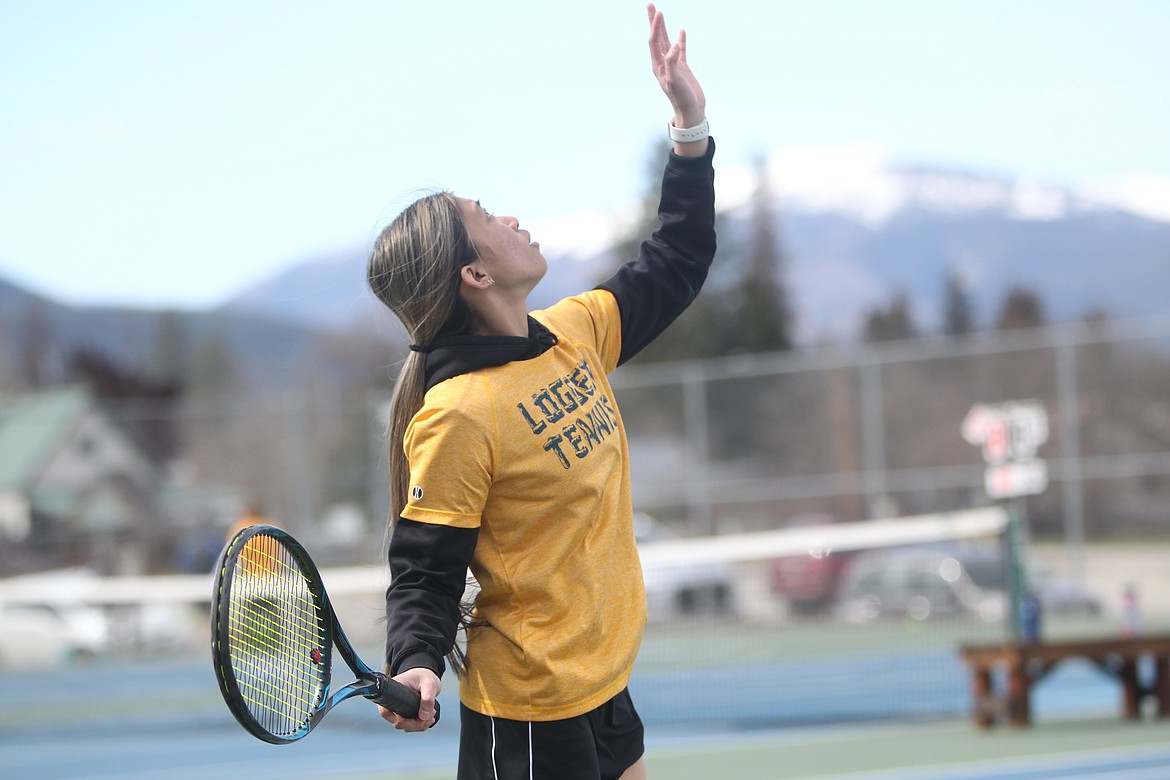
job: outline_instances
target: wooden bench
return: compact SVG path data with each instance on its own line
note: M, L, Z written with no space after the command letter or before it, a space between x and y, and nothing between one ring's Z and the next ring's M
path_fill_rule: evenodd
M961 646L960 654L972 673L971 685L974 723L985 729L1004 717L1013 726L1025 726L1031 722L1031 689L1060 662L1072 658L1087 659L1120 681L1122 688L1122 716L1128 719L1140 719L1142 701L1148 697L1155 699L1158 717L1170 717L1170 635L1145 636L1053 641L1043 641L1035 643L1011 642L999 644ZM1138 661L1147 655L1154 660L1154 678L1150 684L1144 686L1138 674ZM1002 668L1007 691L995 691L995 667Z

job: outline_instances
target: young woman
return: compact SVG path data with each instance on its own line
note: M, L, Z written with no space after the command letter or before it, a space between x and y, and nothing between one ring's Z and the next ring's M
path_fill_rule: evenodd
M419 718L409 720L383 709L382 716L403 731L422 731L432 725L446 657L454 648L468 568L479 582L463 655L452 655L461 682L459 780L484 778L643 779L643 726L625 687L643 634L646 610L642 574L634 539L626 435L606 374L638 353L690 304L704 281L715 251L712 141L708 138L703 91L687 65L685 31L672 44L661 13L648 6L652 68L674 110L669 134L675 144L664 174L659 229L642 245L638 257L597 288L529 314L526 298L548 269L539 247L514 217L493 215L476 201L438 192L410 205L378 238L367 269L371 289L403 322L413 343L396 385L389 435L393 526L389 547L392 582L387 592L387 672L422 695Z

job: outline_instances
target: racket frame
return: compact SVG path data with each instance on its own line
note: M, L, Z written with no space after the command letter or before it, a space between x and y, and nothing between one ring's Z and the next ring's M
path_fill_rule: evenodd
M288 744L307 736L333 707L345 700L360 695L407 717L417 717L420 697L418 693L372 669L358 656L340 624L326 590L319 570L303 546L285 530L269 525L253 525L240 530L224 547L216 566L211 612L212 648L214 671L225 702L235 718L253 736L272 744ZM322 688L313 711L295 732L288 734L274 734L256 719L244 702L232 664L227 637L230 600L226 596L231 590L237 571L240 551L249 540L258 535L269 536L294 558L301 567L322 622ZM334 691L331 682L332 652L334 648L358 678Z

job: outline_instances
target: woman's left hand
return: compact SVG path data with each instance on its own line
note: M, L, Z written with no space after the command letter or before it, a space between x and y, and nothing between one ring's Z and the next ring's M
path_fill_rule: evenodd
M647 8L651 28L649 44L653 71L674 110L674 126L682 129L700 124L706 117L704 92L690 69L686 57L686 30L680 30L677 41L671 42L667 33L663 14L650 3Z

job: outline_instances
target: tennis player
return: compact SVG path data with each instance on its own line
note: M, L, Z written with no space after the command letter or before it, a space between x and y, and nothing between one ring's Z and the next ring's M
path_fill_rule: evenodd
M713 170L703 91L687 64L685 30L672 43L660 11L648 7L652 68L674 111L668 133L674 144L663 178L659 228L641 246L637 257L596 288L530 314L526 299L548 269L540 248L515 217L496 215L475 200L438 192L409 205L379 236L367 267L370 287L404 324L413 342L396 384L389 429L392 530L388 555L392 578L386 601L388 674L422 694L419 718L409 720L383 709L382 716L403 731L423 731L431 725L447 656L461 679L459 780L487 778L582 780L645 778L643 726L626 687L647 619L643 578L634 539L626 433L607 375L659 335L695 299L715 253ZM469 617L461 608L468 568L480 585ZM459 624L467 629L465 652L454 652Z

